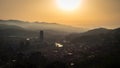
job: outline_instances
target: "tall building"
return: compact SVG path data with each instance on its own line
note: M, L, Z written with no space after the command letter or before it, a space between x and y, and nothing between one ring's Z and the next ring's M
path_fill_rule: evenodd
M44 40L44 31L40 31L40 42L43 42Z

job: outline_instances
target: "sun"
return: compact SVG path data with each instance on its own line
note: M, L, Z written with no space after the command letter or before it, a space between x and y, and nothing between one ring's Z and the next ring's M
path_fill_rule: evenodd
M81 1L82 0L56 0L56 2L57 4L60 9L69 11L74 10L80 7Z

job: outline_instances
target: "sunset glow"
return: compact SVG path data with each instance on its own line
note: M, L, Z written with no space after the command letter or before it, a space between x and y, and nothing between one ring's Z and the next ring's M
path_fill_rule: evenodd
M69 11L72 10L79 8L81 3L81 0L56 0L56 2L59 8L61 8L61 9Z
M98 27L106 27L111 28L118 27L120 24L120 9L119 4L120 6L120 1L118 0L84 0L0 0L0 19L11 19L27 21L33 22L35 21L44 22L53 23L57 23L61 24L68 25L75 27L83 27L87 28Z

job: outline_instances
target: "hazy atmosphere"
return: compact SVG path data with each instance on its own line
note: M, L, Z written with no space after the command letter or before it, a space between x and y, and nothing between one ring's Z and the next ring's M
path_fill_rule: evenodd
M0 0L0 68L120 68L120 0Z
M100 27L115 28L120 26L120 6L120 0L75 0L73 3L72 0L68 3L64 1L61 0L61 2L58 0L0 0L0 19L6 20L11 19L26 21L30 21L31 22L36 21L43 22L54 23L58 23L72 26L77 27L91 28L96 27Z

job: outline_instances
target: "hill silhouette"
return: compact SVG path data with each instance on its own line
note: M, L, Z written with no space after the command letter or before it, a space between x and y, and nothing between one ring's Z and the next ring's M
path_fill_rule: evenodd
M68 37L71 39L66 39L70 41L70 44L75 45L72 47L76 47L77 51L78 49L77 53L79 52L80 55L84 55L84 57L80 59L84 60L83 59L85 60L83 61L79 63L78 62L78 67L75 68L79 68L81 67L88 68L92 68L90 67L95 68L113 68L117 66L120 67L119 65L120 61L120 54L119 56L120 48L120 28L113 29L109 30L111 29L105 29L101 28L103 29L99 28L101 29L94 29L83 33L77 34L77 38L75 35L74 37L75 33L74 35ZM86 56L86 60L85 58ZM71 37L73 38L70 38Z
M85 30L82 28L78 28L70 26L60 24L54 23L40 22L31 22L16 20L0 20L0 24L14 25L17 26L21 27L25 29L34 30L51 30L58 31L71 33L74 32L81 32Z
M120 67L119 65L120 61L120 54L119 56L120 50L120 28L113 29L99 28L91 30L81 33L77 33L71 34L67 32L65 34L64 31L48 30L44 30L45 34L44 33L45 38L45 42L43 43L39 42L39 32L37 29L33 30L19 26L13 25L11 25L7 23L8 24L0 24L0 67L7 68L50 68L113 68L117 66ZM55 42L56 43L59 45L63 45L63 47L56 47L56 46ZM46 23L37 23L40 24L48 24ZM30 23L25 23L28 24Z

